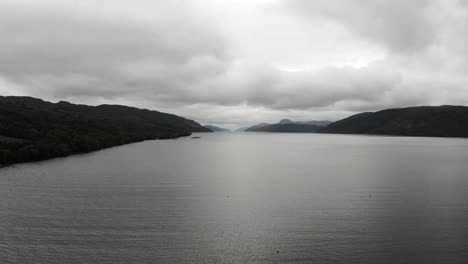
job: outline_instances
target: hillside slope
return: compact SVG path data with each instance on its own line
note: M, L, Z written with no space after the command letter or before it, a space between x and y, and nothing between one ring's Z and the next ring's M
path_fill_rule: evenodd
M460 106L422 106L418 107L414 107L391 109L384 110L372 113L372 112L361 113L335 122L319 130L319 132L324 133L357 134L391 135L412 136L454 137L468 137L468 107Z
M170 114L118 105L103 105L97 106L77 105L66 102L52 103L29 97L0 97L0 164L6 164L18 162L38 160L84 152L145 140L154 139L174 138L189 135L193 132L206 132L210 131L194 121Z

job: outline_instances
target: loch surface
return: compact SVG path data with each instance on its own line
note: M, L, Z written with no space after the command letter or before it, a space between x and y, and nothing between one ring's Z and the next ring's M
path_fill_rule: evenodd
M468 139L303 134L237 133L198 133L199 138L147 141L80 155L34 163L19 164L0 169L0 263L393 263L468 263Z

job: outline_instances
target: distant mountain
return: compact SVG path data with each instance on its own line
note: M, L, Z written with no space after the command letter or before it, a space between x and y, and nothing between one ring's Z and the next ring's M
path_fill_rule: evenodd
M324 127L332 123L333 122L329 121L322 120L320 121L310 121L303 123L306 124L311 125L315 125Z
M128 143L153 139L175 138L189 135L193 132L212 132L194 121L170 114L118 105L103 105L97 106L77 105L66 102L52 103L29 97L0 97L0 165L18 162L38 160L67 155L86 152Z
M288 123L286 124L273 124L261 126L255 126L251 127L246 130L248 132L270 132L291 133L313 133L318 131L318 130L323 127L320 126L303 124Z
M245 131L249 132L260 131L261 128L267 126L271 125L272 124L265 123L261 123L247 128L243 131Z
M288 119L282 119L281 121L275 124L268 124L264 123L250 127L244 131L251 132L273 132L294 133L312 133L316 132L324 126L332 122L327 121L316 121L302 122L292 121Z
M283 119L277 124L291 124L296 123L288 119Z
M305 122L299 121L294 121L287 119L283 119L277 124L302 124L311 125L322 126L326 126L333 122L330 121L323 120L319 121L309 121Z
M246 131L249 127L241 127L234 130L236 132L242 132Z
M319 130L320 133L360 134L389 135L414 136L454 137L468 137L468 107L460 106L422 106L420 107L414 107L391 109L384 110L376 112L367 112L358 114L333 123Z
M232 130L227 129L212 125L204 125L205 128L209 129L214 132L229 132Z

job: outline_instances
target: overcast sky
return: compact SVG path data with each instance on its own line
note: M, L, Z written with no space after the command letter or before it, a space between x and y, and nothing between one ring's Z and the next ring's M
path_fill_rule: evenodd
M179 114L205 124L217 124L231 128L263 122L274 122L284 118L303 121L324 119L335 120L359 112L414 105L468 104L468 1L445 0L181 0L0 0L0 95L27 95L54 101L64 100L94 105L103 103L122 104Z

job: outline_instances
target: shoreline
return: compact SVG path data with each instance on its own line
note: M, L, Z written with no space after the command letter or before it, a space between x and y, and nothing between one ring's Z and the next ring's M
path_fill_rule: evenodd
M157 140L168 140L189 137L193 134L190 131L189 134L180 135L172 136L162 136L155 138L151 139L147 139L130 142L125 143L97 149L92 150L83 152L79 152L71 153L68 155L55 156L43 159L31 160L27 161L11 162L3 164L0 164L0 169L9 167L13 165L30 163L39 162L56 159L58 158L62 158L91 153L100 151L117 147L146 141Z

